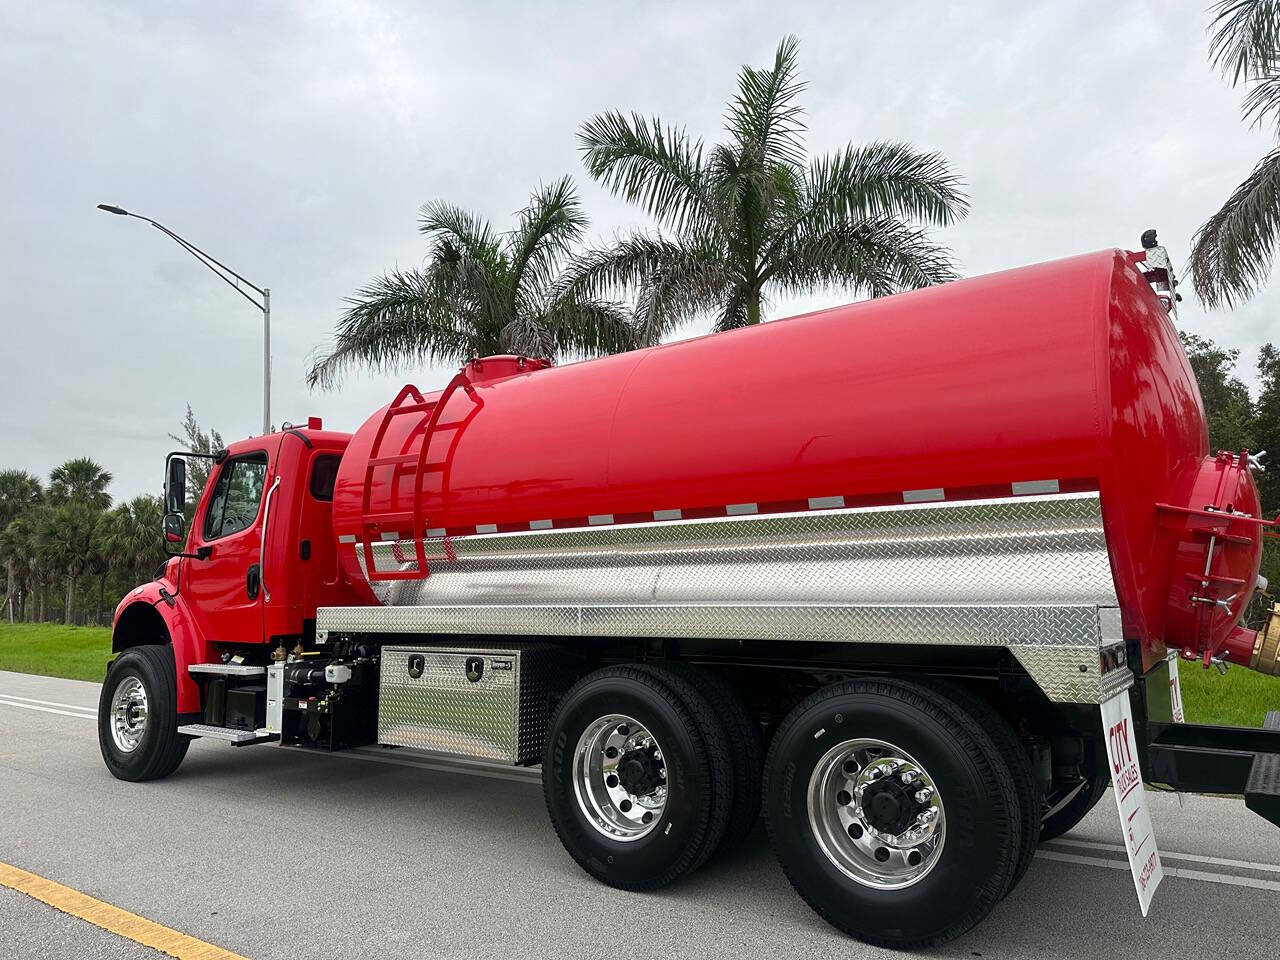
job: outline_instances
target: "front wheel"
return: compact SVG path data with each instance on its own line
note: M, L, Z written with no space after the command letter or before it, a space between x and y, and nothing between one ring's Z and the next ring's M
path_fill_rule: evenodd
M99 749L110 772L118 779L135 782L162 778L176 770L186 754L191 739L177 733L176 676L172 650L167 647L144 645L128 649L112 663L101 691L98 712Z
M766 821L774 850L795 890L822 916L844 932L870 943L900 950L937 945L964 933L987 915L1005 892L1017 868L1022 835L1022 804L1008 764L976 718L954 702L925 687L894 680L855 680L823 688L793 709L775 735L765 766L764 800Z

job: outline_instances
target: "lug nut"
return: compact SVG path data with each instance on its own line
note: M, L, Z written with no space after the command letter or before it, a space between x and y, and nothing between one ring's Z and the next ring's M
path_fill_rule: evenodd
M916 771L910 770L900 773L900 780L905 784L909 784L914 782L919 779L919 775Z
M933 822L936 817L936 809L930 808L920 813L917 817L917 822L923 825L927 825Z
M927 803L933 797L933 790L927 787L921 789L916 791L914 795L916 801L920 803Z

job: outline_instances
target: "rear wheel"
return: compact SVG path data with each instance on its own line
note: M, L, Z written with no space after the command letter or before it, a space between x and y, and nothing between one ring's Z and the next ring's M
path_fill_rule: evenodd
M679 675L631 666L600 669L577 682L561 701L551 721L542 771L543 790L550 818L566 850L584 870L608 884L630 890L654 889L676 881L704 862L723 837L733 796L722 727L705 697Z
M1009 886L1017 867L1022 833L1022 801L999 747L970 713L926 687L895 680L853 680L822 689L794 708L776 733L765 764L764 807L772 845L791 883L809 905L837 928L866 942L901 949L940 944L970 929L988 914Z
M759 725L755 721L742 698L722 676L707 668L677 662L668 664L639 664L638 668L654 671L660 676L669 676L674 673L685 678L706 698L715 714L723 724L733 792L726 831L718 849L712 854L727 853L738 847L751 833L760 817L763 755Z
M98 728L101 753L110 772L119 779L130 781L161 779L176 770L185 756L191 739L177 734L176 677L172 650L167 647L144 645L128 649L112 663L101 691L98 713Z

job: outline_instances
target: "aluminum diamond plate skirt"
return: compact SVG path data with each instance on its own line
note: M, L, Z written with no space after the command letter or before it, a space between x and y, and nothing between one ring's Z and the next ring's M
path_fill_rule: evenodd
M487 535L428 541L429 578L376 583L383 608L322 608L316 624L321 631L519 635L661 636L1007 646L1053 700L1096 703L1101 696L1099 611L1117 606L1097 493L810 512ZM378 543L373 550L378 569L396 569L394 545ZM401 543L401 556L413 556L412 543Z

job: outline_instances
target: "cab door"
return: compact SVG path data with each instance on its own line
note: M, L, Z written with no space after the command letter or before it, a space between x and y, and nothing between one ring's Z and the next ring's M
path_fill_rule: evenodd
M206 643L263 643L263 597L261 557L264 523L269 521L274 455L280 438L266 438L262 447L232 454L218 466L192 534L193 545L209 549L206 559L185 561L188 574L181 589Z

